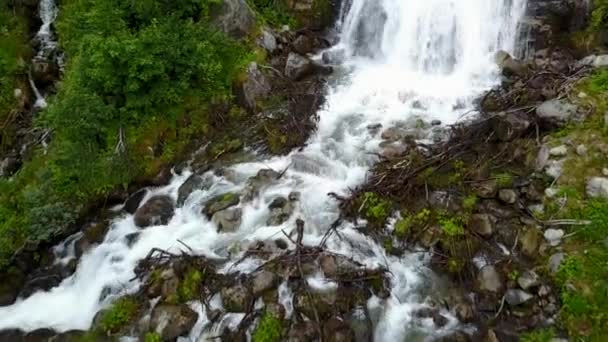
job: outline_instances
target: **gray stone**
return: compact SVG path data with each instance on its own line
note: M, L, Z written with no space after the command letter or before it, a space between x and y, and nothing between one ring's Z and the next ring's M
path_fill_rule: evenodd
M505 203L509 204L513 204L517 202L518 198L517 194L514 190L510 189L500 189L498 195L499 199Z
M241 224L242 220L242 208L229 208L216 212L212 217L212 221L217 227L218 231L225 232L233 232L237 231Z
M277 48L277 42L275 37L273 33L269 30L265 28L265 29L262 30L261 37L259 38L259 42L260 46L270 53L273 53Z
M0 163L0 177L7 177L13 175L19 168L21 164L21 163L18 158L11 156L4 158Z
M526 270L518 277L517 282L520 287L524 290L528 290L529 289L540 285L540 278L534 271Z
M163 341L169 341L174 340L180 336L186 336L194 326L198 318L198 314L185 304L178 305L164 304L160 304L154 308L151 314L150 324L161 337Z
M535 228L528 228L522 236L520 240L521 250L523 254L529 257L533 257L537 254L541 239L539 230Z
M263 271L254 275L252 282L252 293L254 297L257 297L263 294L263 293L276 287L279 279L278 279L277 275L269 271Z
M504 51L498 51L495 56L495 60L497 64L501 69L504 75L508 76L515 75L522 76L524 75L529 71L526 65L520 61L513 59L511 55Z
M539 149L539 150L536 161L536 171L542 171L546 166L549 160L550 155L548 146L544 145Z
M342 49L329 49L331 50L327 50L322 53L322 59L323 63L328 64L334 64L332 65L341 64L345 59L345 51Z
M551 256L548 261L548 266L550 271L554 274L558 271L561 264L565 258L565 254L563 253L556 253Z
M556 246L560 244L562 239L564 235L564 231L561 229L548 229L544 232L544 236L548 243L552 246Z
M549 153L551 156L560 157L567 155L568 150L566 146L565 145L561 145L550 149L549 152Z
M561 159L563 160L550 160L547 165L545 172L546 174L554 179L556 179L560 177L563 171L563 167L565 160L566 159Z
M487 291L497 293L501 291L504 287L501 275L498 272L494 266L490 265L487 265L482 268L477 276L477 279L479 287L482 291Z
M314 46L314 42L312 38L307 35L303 34L305 35L300 35L296 38L292 44L293 46L294 51L302 55L305 55L310 53L313 52Z
M488 214L475 214L472 215L469 223L471 228L474 231L484 237L490 237L494 232L494 224L496 220L494 217Z
M264 74L259 69L257 63L253 62L249 64L247 71L247 76L245 81L242 85L242 90L243 100L246 107L252 110L255 110L257 106L257 101L265 99L269 97L272 89L270 83Z
M286 199L283 197L278 197L273 200L269 206L270 212L270 216L267 221L267 225L271 226L275 226L280 225L288 220L295 208L295 201Z
M202 211L209 219L216 213L234 206L238 205L240 201L239 195L235 193L224 193L226 194L219 195L213 198L206 202Z
M589 179L586 186L586 192L589 197L596 198L608 198L608 178L600 177L594 177Z
M572 118L576 114L577 110L577 106L563 100L553 99L543 103L537 107L536 112L537 116L542 120L547 123L554 125L560 126L564 124Z
M236 39L241 39L246 37L255 27L255 16L252 10L248 5L246 0L224 0L217 12L213 15L212 23L221 31Z
M554 188L546 188L544 194L545 192L545 196L549 197L547 198L552 198L556 196L559 192L559 190Z
M248 289L244 286L240 284L230 287L223 287L220 292L223 304L227 312L237 312L239 313L246 312L251 301L251 297Z
M289 78L295 81L298 81L315 72L315 66L314 62L307 57L292 52L288 56L287 61L285 67L285 75Z
M431 121L431 126L440 126L442 124L441 120L438 120L436 119Z
M579 66L592 66L597 68L604 67L608 67L608 55L590 55L577 62L578 67Z
M502 141L510 141L520 136L528 130L531 125L531 121L529 117L525 115L516 113L502 113L495 117L493 123L494 131L497 137Z
M583 156L587 155L588 150L586 146L581 144L582 145L578 145L576 149L576 152L579 156Z
M512 306L515 306L523 304L531 300L534 296L522 290L518 289L510 289L506 291L505 295L505 299L508 304Z
M125 202L123 206L123 210L124 210L128 213L133 214L136 212L140 205L143 198L147 195L148 191L147 189L143 188L130 195Z
M156 196L151 198L135 212L134 219L135 224L139 227L147 227L153 225L166 225L173 216L174 212L174 207L173 200L168 196Z

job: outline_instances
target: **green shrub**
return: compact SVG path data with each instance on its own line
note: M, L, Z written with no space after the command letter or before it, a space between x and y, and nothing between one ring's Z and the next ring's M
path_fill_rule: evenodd
M158 333L154 332L149 332L145 334L144 339L145 342L161 342L162 340L162 338Z
M372 192L367 192L363 194L362 202L362 206L364 217L376 224L383 224L391 213L392 207L392 203L389 201Z
M135 316L139 308L139 306L135 299L128 297L124 297L117 300L108 311L104 313L101 319L100 324L101 329L107 333L115 333L130 322Z

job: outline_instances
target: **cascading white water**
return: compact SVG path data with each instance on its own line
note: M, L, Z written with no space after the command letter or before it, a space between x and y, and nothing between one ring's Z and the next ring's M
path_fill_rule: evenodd
M317 244L338 214L336 203L326 195L330 192L345 195L349 189L362 183L379 150L380 138L367 127L380 124L385 127L419 118L426 120L439 119L446 123L454 122L473 108L473 101L481 92L498 83L497 71L492 56L498 49L514 51L517 23L525 8L525 0L353 0L346 4L340 43L332 49L345 51L346 58L327 94L327 103L320 113L319 128L303 151L262 161L233 165L231 177L212 176L215 181L210 189L193 193L166 226L156 226L141 230L134 225L132 215L125 215L115 220L103 243L87 252L81 259L75 274L50 291L37 293L10 306L0 308L0 328L20 328L27 331L48 326L60 331L88 328L96 312L108 304L113 295L100 302L102 292L129 293L140 285L132 281L134 266L154 247L175 251L183 249L182 241L199 254L227 260L223 272L250 272L261 262L254 260L231 267L243 254L234 252L243 242L276 238L293 229L297 218L306 221L305 244ZM457 324L454 319L440 331L430 323L412 319L413 310L425 305L425 298L433 284L432 275L425 267L425 254L414 254L399 258L388 255L381 245L361 233L349 222L340 227L341 239L334 236L327 241L330 249L353 258L370 267L382 265L390 270L392 295L385 301L372 296L368 304L378 319L375 325L375 341L399 341L416 336L441 333ZM265 168L287 171L280 181L267 187L257 198L240 204L243 214L241 226L235 233L218 233L216 227L200 213L200 203L218 194L243 190L247 179ZM286 197L295 190L301 194L299 205L290 219L279 227L267 226L268 204L278 196ZM147 196L166 194L176 198L178 188L190 174L186 173L174 177L170 185L152 190ZM192 339L198 338L208 321L205 311L198 305L199 321L191 334ZM126 235L141 231L140 238L128 248ZM283 299L288 301L290 290L283 285Z

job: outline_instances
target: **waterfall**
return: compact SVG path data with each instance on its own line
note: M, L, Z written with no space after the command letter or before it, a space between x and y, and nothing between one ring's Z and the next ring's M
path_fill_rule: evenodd
M83 255L74 274L49 292L39 292L10 306L0 308L0 328L20 328L26 330L49 327L60 331L89 328L96 312L108 305L114 294L135 292L140 284L133 280L135 265L154 247L178 253L186 243L196 254L227 259L221 272L251 272L261 263L253 259L231 268L244 253L227 253L229 249L247 241L275 239L280 231L292 232L298 217L306 222L304 244L317 245L339 214L337 204L327 193L348 196L348 189L362 184L380 149L380 137L368 129L371 125L386 127L419 119L426 121L437 119L446 124L458 121L464 113L474 112L474 101L482 92L500 82L493 56L497 50L515 51L518 21L525 10L525 0L353 0L343 6L340 41L331 50L342 51L345 57L327 91L326 104L319 112L318 130L303 150L261 161L243 163L230 166L233 177L218 176L208 171L214 183L209 189L193 192L167 225L140 229L135 226L132 215L125 214L115 219L103 242ZM354 224L347 222L339 226L340 237L333 233L326 242L331 251L350 256L368 267L385 267L390 271L391 295L388 299L370 298L368 310L375 313L374 341L401 341L444 333L459 324L453 316L443 328L413 318L414 310L425 306L437 284L427 266L428 256L423 253L413 253L399 258L388 254L380 243L361 233ZM266 188L252 201L241 202L242 222L235 233L217 232L217 227L200 212L200 203L219 194L244 191L247 178L266 168L286 171L280 180ZM300 201L291 218L279 227L267 226L268 206L276 196L286 197L293 192L300 193ZM191 173L187 171L174 177L169 185L153 189L145 198L162 194L177 198L177 190ZM129 246L127 235L140 231L140 237ZM200 315L198 327L209 323L206 315Z

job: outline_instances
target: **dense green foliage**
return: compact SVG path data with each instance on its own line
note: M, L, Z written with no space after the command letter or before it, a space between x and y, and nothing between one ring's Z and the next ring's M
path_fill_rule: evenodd
M608 0L594 0L594 10L592 14L592 18L591 29L597 30L608 26Z
M293 27L297 26L297 22L293 16L289 14L288 8L286 0L248 0L249 4L253 7L267 23L274 26L287 25Z
M28 38L23 18L10 7L7 0L0 0L0 145L4 146L11 143L8 138L11 134L10 120L9 116L13 113L16 106L16 99L14 95L14 89L20 88L19 80L26 72L25 63L24 59L28 58L29 52L27 45Z
M157 1L70 0L63 3L57 25L60 41L68 57L68 65L57 96L51 100L49 108L40 115L36 124L52 133L53 140L47 151L39 151L11 181L0 180L0 268L26 240L40 241L71 225L90 204L118 187L123 187L138 177L154 175L162 164L171 160L182 150L192 137L205 134L209 130L208 105L230 97L232 82L250 57L245 47L213 29L209 23L209 13L220 0Z

